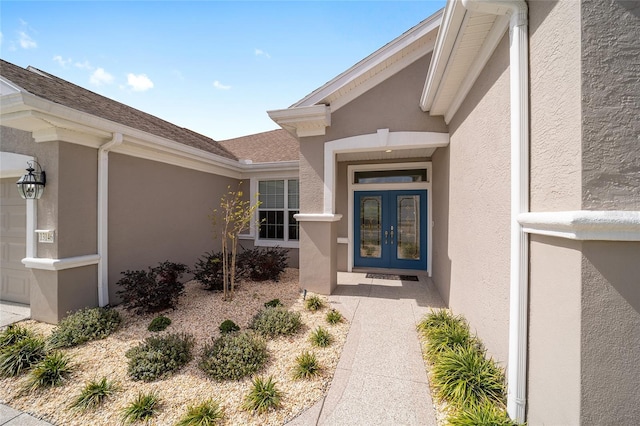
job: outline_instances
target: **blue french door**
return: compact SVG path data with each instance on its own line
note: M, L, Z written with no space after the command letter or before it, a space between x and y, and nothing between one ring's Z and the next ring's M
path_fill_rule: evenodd
M406 269L417 269L426 270L427 242L427 190L395 190L391 191L354 191L354 266Z

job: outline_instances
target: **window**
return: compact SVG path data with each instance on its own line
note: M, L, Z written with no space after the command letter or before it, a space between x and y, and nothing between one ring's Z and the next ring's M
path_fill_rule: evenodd
M296 179L283 180L271 180L259 181L258 185L259 199L261 203L258 210L260 225L259 240L297 241L299 238L299 225L293 216L299 212L299 181Z

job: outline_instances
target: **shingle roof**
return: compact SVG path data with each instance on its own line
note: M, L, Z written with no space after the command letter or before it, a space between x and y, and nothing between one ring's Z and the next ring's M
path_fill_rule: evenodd
M287 131L282 129L275 130L237 138L217 142L238 158L251 160L255 163L299 160L299 141Z
M236 160L237 158L214 140L210 138L185 128L180 127L154 116L105 97L35 68L35 71L25 69L0 59L0 75L32 94L58 104L112 121L196 148L228 158Z

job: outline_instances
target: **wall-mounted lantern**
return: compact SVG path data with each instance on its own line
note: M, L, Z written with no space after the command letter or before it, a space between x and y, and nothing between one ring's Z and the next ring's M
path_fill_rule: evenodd
M46 175L37 161L27 163L29 167L26 170L28 173L21 177L16 183L20 196L24 199L40 199L45 187L46 179ZM34 164L38 167L38 172L33 168Z

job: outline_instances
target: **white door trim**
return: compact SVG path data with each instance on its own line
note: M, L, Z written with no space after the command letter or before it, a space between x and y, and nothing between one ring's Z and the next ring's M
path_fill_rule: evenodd
M433 226L432 215L432 162L404 162L402 163L394 163L351 165L347 166L348 192L348 260L347 266L348 272L352 272L354 263L354 202L354 191L398 190L422 189L427 190L427 217L425 223L427 227L427 268L428 276L432 277L432 230ZM411 169L426 169L427 178L427 182L419 182L400 184L354 184L354 180L355 172L360 171L383 170L409 170Z

